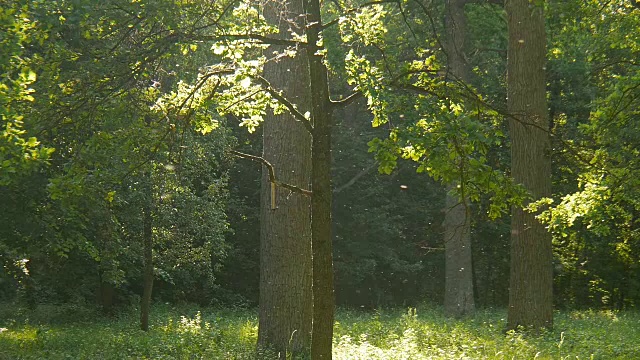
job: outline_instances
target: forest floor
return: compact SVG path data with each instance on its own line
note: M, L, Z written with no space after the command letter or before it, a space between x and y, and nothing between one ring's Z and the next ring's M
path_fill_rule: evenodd
M334 337L334 359L606 359L640 359L640 312L590 311L568 311L555 313L555 328L538 336L504 331L507 316L503 310L482 310L473 318L458 321L445 318L439 308L422 306L415 309L384 310L373 312L342 310L338 311ZM138 329L138 313L132 308L110 317L100 315L94 310L76 306L41 306L31 311L5 304L0 304L0 360L11 359L273 359L273 354L256 354L257 318L255 309L220 309L156 305L152 312L151 330L146 334Z

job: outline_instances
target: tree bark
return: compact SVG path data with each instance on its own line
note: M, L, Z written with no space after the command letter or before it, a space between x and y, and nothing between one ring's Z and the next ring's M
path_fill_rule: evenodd
M461 317L473 314L475 310L473 283L472 260L469 211L465 203L460 201L458 197L447 195L446 200L446 212L444 224L445 248L445 312L447 316Z
M458 196L453 196L448 193L454 189L455 184L451 184L448 188L445 204L446 204L444 225L445 263L445 312L448 316L459 317L472 314L475 310L470 229L470 213L467 203L467 199L460 200ZM466 19L464 11L465 0L447 0L445 10L445 29L447 36L446 47L448 68L455 81L468 81L468 72L464 57L464 47L466 35Z
M509 126L511 139L512 177L532 194L534 201L551 195L551 166L546 97L545 63L546 49L546 40L543 8L529 0L507 0L505 4L509 28L507 74L508 98L507 104L510 115ZM510 289L508 315L508 327L514 329L520 326L538 329L544 327L551 328L553 320L552 278L552 247L551 236L540 222L535 218L536 214L514 207L512 211Z
M271 348L280 353L280 358L285 358L288 352L295 354L308 353L311 340L312 305L311 272L311 206L309 197L280 187L275 189L275 199L271 198L272 192L267 169L263 167L261 199L261 236L259 322L258 347ZM311 163L311 133L289 114L274 115L269 113L263 125L263 158L273 164L277 180L306 189L310 189ZM285 57L266 63L263 76L278 90L283 90L285 98L296 105L302 113L310 110L310 99L308 63L304 52L299 52L295 58ZM278 25L282 39L288 37L290 28L301 35L303 31L303 11L302 0L288 0L281 3L270 1L265 4L264 16L270 23ZM274 58L274 52L281 53L285 46L269 46L265 53L268 58ZM272 209L272 200L275 200L276 209Z
M313 360L331 359L335 305L334 290L331 217L332 203L331 178L331 135L333 120L333 110L330 102L327 70L323 62L322 47L320 43L322 24L319 0L305 0L307 47L307 55L312 96L312 105L311 116L313 124L312 155L312 245L313 271L313 313L311 355Z
M152 293L154 276L153 275L153 257L152 253L153 245L152 220L152 195L151 184L148 184L149 189L146 195L147 195L146 203L143 209L143 259L144 263L143 276L144 276L143 293L141 300L141 329L144 331L148 331L149 327L149 317Z

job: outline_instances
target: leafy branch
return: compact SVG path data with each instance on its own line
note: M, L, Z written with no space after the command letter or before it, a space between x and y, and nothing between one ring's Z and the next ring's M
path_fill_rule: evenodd
M357 11L370 6L381 4L389 3L393 3L400 4L400 0L376 0L360 4L359 6L347 9L343 9L338 3L337 1L333 3L338 7L338 9L346 15L357 12ZM322 24L321 30L328 28L336 24L340 21L341 17L337 17L339 18L334 19L323 25Z
M313 127L309 119L296 108L296 106L283 96L280 91L276 90L265 78L259 75L255 75L251 77L262 85L266 91L288 109L288 110L294 118L296 120L301 122L309 132L309 133L313 134Z

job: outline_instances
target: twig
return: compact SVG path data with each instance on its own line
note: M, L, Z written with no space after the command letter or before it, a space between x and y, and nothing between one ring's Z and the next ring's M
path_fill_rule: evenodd
M358 180L363 176L367 174L370 170L376 166L375 162L371 164L365 168L346 183L343 185L335 189L333 192L335 194L339 193L345 189L351 186Z
M312 196L312 191L301 188L297 186L281 182L276 179L274 166L269 162L265 159L261 157L240 152L235 150L230 150L231 153L237 156L259 162L266 166L268 170L269 176L269 181L273 184L285 188L289 190L306 196Z
M355 92L342 99L338 100L331 100L331 105L335 107L339 107L338 106L342 107L347 106L362 97L362 93L360 92Z
M263 44L273 45L296 46L304 47L308 43L300 41L283 39L273 38L258 34L232 34L210 35L185 35L184 38L190 40L210 41L231 40L254 40L259 42Z

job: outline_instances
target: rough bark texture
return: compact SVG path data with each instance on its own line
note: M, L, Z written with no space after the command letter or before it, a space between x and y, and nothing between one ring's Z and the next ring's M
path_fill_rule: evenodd
M293 354L308 353L311 339L312 304L311 273L311 206L309 197L281 188L276 189L275 203L277 208L272 210L271 189L267 169L263 167L261 199L261 241L259 319L258 346L275 349L283 359L288 351ZM304 126L288 114L276 115L267 115L263 127L263 157L274 166L277 180L305 189L310 189L311 163L311 136ZM305 51L299 51L299 55L294 58L283 57L277 61L271 61L264 67L264 76L276 89L283 90L286 98L297 106L302 113L310 110L309 75ZM282 2L266 2L264 10L265 18L273 24L278 24L281 37L288 38L290 28L302 34L302 0L294 1L290 0ZM264 53L270 58L285 49L281 46L272 46Z
M444 238L446 263L445 276L445 313L449 316L460 317L471 314L475 311L470 229L470 214L468 206L456 196L447 195L445 203ZM468 73L464 55L464 48L466 33L466 20L464 10L465 0L447 0L445 11L445 22L447 38L446 44L448 70L454 79L458 81L468 81ZM448 188L449 192L453 189L453 185Z
M509 121L512 146L512 174L516 182L523 184L533 196L534 200L551 195L551 167L546 96L545 64L546 42L543 8L535 5L529 0L508 0L505 4L508 20L509 37L508 50L508 111L514 118ZM511 240L511 269L508 317L508 327L513 329L519 326L538 328L552 326L553 315L552 282L552 246L551 237L543 225L535 219L535 215L520 208L512 208Z
M307 26L306 31L308 43L307 50L312 98L312 107L311 114L313 122L312 173L312 244L313 266L313 311L311 355L313 360L332 359L332 346L335 298L334 299L331 217L332 198L331 183L331 135L333 119L332 107L330 102L327 70L322 60L321 49L319 43L322 23L319 0L305 0L305 12L307 16Z
M150 204L147 204L143 210L143 253L144 267L143 272L144 276L143 293L141 300L141 329L144 331L148 331L149 327L149 317L152 293L153 285L153 257L152 252L153 244L152 221L152 208ZM149 203L150 199L151 195L149 191Z

